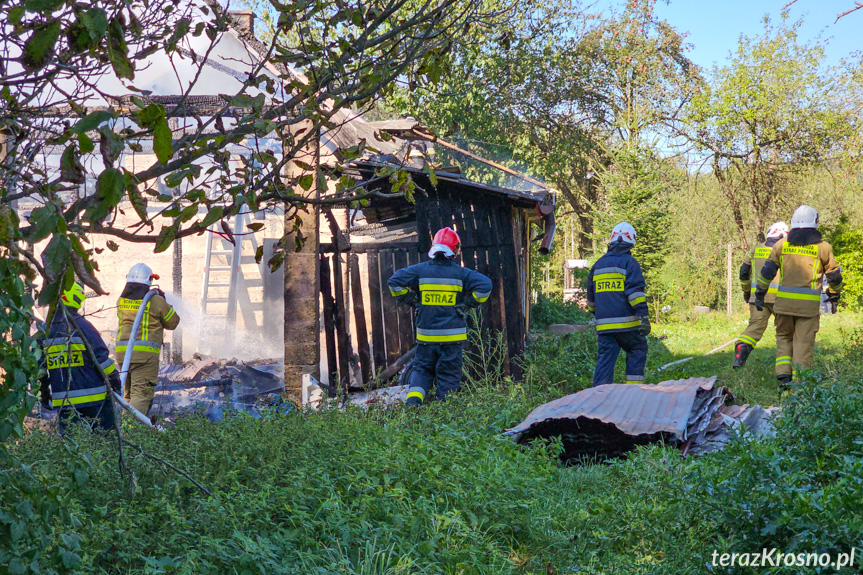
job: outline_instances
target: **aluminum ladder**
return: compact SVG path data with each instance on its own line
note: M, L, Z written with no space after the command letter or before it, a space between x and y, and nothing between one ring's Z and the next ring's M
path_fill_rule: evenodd
M245 204L238 215L234 217L231 224L233 244L220 229L220 223L212 224L206 231L206 250L202 286L200 334L198 340L198 347L201 352L201 341L211 340L211 330L221 328L227 340L235 334L238 310L242 313L246 331L260 332L262 328L255 315L256 311L263 310L263 302L252 302L248 288L263 286L263 276L258 265L258 278L245 278L242 268L243 264L254 263L254 256L243 256L243 246L247 243L251 245L253 254L258 250L258 242L254 233L247 229L251 221L251 212ZM225 313L214 312L211 308L213 304L227 304Z

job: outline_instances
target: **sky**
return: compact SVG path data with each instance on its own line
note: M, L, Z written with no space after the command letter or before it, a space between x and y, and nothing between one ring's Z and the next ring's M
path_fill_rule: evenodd
M659 0L656 9L656 16L666 20L681 32L689 32L687 39L694 47L688 55L697 64L708 70L716 63L723 64L730 51L736 50L739 35L754 36L763 31L763 16L768 13L775 24L779 22L782 9L790 0L673 0L668 4ZM788 10L791 22L804 18L801 34L801 40L815 39L820 33L824 39L832 37L827 47L826 54L828 63L835 64L855 51L863 50L863 9L846 16L834 24L837 14L854 7L854 0L798 0Z

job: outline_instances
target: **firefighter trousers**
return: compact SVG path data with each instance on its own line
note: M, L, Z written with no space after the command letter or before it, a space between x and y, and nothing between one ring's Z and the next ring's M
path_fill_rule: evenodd
M96 405L75 408L69 407L65 407L60 410L58 416L58 430L61 435L64 435L68 426L78 422L83 422L92 430L110 431L114 429L115 420L115 416L113 404L113 400L109 399Z
M815 340L820 324L820 315L809 317L802 317L780 314L775 315L777 357L776 362L776 376L796 375L794 365L799 365L805 367L812 367L814 360L814 350Z
M644 374L648 350L647 338L638 331L625 331L598 335L598 354L593 383L594 386L613 383L615 365L621 349L626 353L626 383L644 383Z
M754 348L763 336L768 326L771 315L773 315L773 304L769 304L765 303L761 312L754 305L750 304L750 314L748 326L743 333L738 336L738 341L749 345Z
M159 359L158 354L154 354L142 362L134 362L130 364L124 391L124 399L146 416L153 402L155 387L158 382Z
M424 401L435 378L437 379L436 398L443 401L448 394L459 390L462 376L463 354L461 343L437 344L418 343L413 365L406 405L418 405Z

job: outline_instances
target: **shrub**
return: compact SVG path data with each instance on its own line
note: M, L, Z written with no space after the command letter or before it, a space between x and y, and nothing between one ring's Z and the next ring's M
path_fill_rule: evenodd
M539 294L536 302L531 308L531 327L536 328L541 328L553 324L571 324L586 323L591 319L592 315L587 311L582 309L574 302L564 302L562 296L556 294L552 295Z

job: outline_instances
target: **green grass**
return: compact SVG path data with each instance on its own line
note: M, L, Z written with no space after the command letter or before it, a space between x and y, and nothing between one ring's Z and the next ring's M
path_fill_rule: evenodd
M559 338L540 335L530 349L527 380L495 387L477 386L445 403L432 403L418 410L383 409L271 414L258 421L242 415L214 425L202 418L186 418L162 434L135 427L130 438L185 469L215 493L206 498L186 480L143 459L129 455L138 486L131 500L117 476L115 443L89 434L74 434L70 441L37 431L12 448L15 456L32 465L27 472L7 468L6 473L29 474L33 488L49 488L63 503L64 512L53 520L54 531L41 540L28 534L35 519L8 490L0 501L0 572L40 564L43 571L94 573L558 574L703 573L713 550L744 552L775 546L788 551L847 551L863 542L863 393L860 384L863 339L852 332L862 317L848 315L825 319L816 367L783 406L787 413L775 440L755 443L742 438L723 452L686 460L673 448L655 446L613 463L563 467L557 461L557 442L525 448L499 436L501 431L521 421L536 405L589 384L596 336L581 333ZM661 378L716 374L746 399L773 403L771 340L765 339L743 372L730 371L731 351L695 360ZM650 368L715 347L743 329L742 319L710 315L691 323L655 327L667 339L652 342Z

